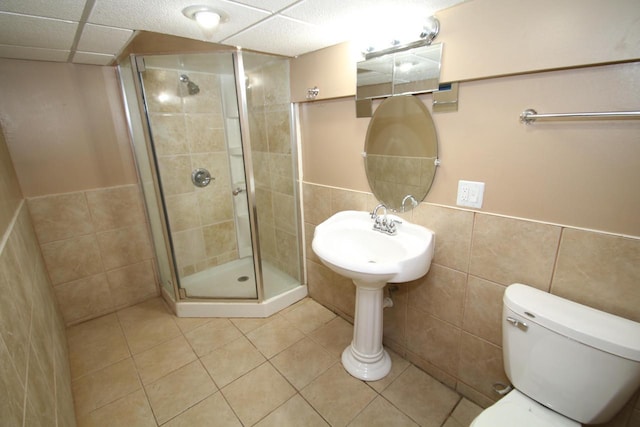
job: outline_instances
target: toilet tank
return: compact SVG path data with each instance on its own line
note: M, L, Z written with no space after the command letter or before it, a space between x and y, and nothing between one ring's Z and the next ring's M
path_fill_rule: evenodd
M522 284L513 284L507 288L503 300L503 350L505 371L514 387L529 397L563 415L584 424L596 424L608 421L621 409L640 385L640 324L614 315L590 308Z

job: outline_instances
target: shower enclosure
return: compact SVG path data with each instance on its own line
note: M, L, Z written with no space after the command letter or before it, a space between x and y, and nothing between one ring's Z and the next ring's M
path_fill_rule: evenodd
M303 281L300 208L293 110L289 94L289 64L286 58L234 50L208 53L134 56L120 65L120 74L128 109L132 138L156 251L163 294L174 302L178 316L261 316L268 315L304 297L307 291Z

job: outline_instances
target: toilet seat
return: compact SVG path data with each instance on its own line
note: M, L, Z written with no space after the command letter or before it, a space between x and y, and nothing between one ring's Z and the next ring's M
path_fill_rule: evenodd
M479 416L475 418L470 427L511 427L515 426L522 427L580 427L581 424L545 407L523 394L517 390L513 390L496 403L482 412Z

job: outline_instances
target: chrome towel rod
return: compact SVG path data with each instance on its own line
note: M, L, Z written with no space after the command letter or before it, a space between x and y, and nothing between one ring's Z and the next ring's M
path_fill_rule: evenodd
M621 118L640 118L640 111L605 112L594 112L572 113L556 113L538 114L536 110L532 109L527 109L520 114L520 122L526 124L530 124L534 122L538 119L571 118L598 118L602 119Z

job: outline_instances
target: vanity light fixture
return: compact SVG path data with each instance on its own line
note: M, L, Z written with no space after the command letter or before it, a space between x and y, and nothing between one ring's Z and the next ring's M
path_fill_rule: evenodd
M438 19L432 16L427 19L427 20L420 35L420 38L426 41L426 44L430 44L435 39L439 32L440 28L440 24Z
M413 41L400 40L396 39L390 41L387 46L369 46L363 53L367 55L377 56L382 53L386 54L395 51L405 50L413 47L429 45L431 44L438 34L440 29L440 24L438 19L432 16L430 16L425 22L417 39Z
M200 5L193 5L195 6L190 6L182 10L183 15L190 19L194 19L203 30L214 30L221 22L225 22L227 20L227 16L222 12L213 9L208 6Z

